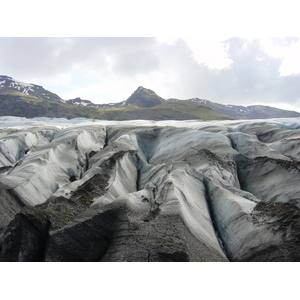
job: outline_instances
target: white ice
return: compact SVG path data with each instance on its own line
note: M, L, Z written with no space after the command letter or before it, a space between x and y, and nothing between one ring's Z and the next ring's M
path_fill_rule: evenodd
M94 205L110 204L116 201L125 201L132 209L141 210L160 208L160 216L171 214L180 216L194 236L220 255L224 255L214 228L217 226L227 249L235 259L241 258L252 249L258 250L268 243L278 243L279 236L266 230L263 224L261 229L254 225L250 215L258 201L275 201L288 202L300 205L299 170L287 168L299 160L300 148L300 119L244 120L234 120L203 122L194 120L184 121L155 121L147 120L118 121L94 120L81 118L69 120L64 119L0 117L0 167L5 167L0 175L0 187L13 190L26 205L34 205L42 203L51 197L60 196L68 197L80 186L96 174L105 174L109 176L108 185L101 196L94 197ZM248 163L243 169L245 182L242 190L235 160L238 156Z

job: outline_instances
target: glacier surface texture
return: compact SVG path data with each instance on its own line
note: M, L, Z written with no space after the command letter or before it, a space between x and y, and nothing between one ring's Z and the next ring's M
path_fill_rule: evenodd
M203 261L216 262L239 261L300 261L300 256L300 119L285 119L199 122L195 121L108 121L81 119L67 120L63 119L0 117L0 261L128 262Z

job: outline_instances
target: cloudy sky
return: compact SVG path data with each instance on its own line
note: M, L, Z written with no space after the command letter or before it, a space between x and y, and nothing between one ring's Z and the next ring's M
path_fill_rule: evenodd
M214 37L199 37L196 30L186 35L187 31L163 32L162 37L74 37L38 37L20 37L14 33L12 36L4 36L0 38L0 75L7 75L21 81L38 84L66 99L78 97L98 103L120 102L126 99L140 86L154 90L157 94L166 99L171 98L186 99L196 97L210 100L218 103L247 105L254 104L262 104L300 111L300 38L282 37L265 38L259 37L234 37L221 30L222 25L212 33ZM222 37L216 37L216 33L222 33ZM156 29L156 36L160 36Z

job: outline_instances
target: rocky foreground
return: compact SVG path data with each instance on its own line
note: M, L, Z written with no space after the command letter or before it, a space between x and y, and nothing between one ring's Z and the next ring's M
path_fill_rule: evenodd
M300 261L300 119L201 122L197 121L160 122L142 121L114 122L107 121L34 119L0 117L0 261L86 261L116 262L125 261L150 261L154 262L175 261Z

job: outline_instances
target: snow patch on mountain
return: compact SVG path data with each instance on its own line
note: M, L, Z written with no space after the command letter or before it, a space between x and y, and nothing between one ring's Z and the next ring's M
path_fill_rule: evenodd
M7 76L0 75L0 87L12 88L24 94L36 97L43 99L46 99L61 100L59 96L51 92L46 90L41 86L30 83L26 83L22 81L17 80L11 77Z

